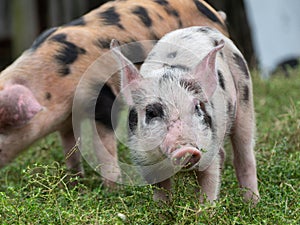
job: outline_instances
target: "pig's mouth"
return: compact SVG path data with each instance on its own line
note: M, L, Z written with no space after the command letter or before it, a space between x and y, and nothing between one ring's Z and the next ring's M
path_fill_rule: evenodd
M171 153L171 160L174 165L175 166L179 166L185 169L189 169L196 165L200 160L201 156L201 152L196 148L192 147L182 147L176 150Z

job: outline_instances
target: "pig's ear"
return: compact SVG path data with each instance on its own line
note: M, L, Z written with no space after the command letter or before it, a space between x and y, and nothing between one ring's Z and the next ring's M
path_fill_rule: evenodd
M136 68L121 52L120 50L120 46L118 41L113 39L111 42L110 47L113 53L116 60L120 66L121 72L121 92L123 93L125 100L129 105L133 105L133 101L131 91L132 93L132 88L137 85L137 82L141 77L138 70Z
M194 69L192 73L193 77L200 82L201 86L202 87L208 101L211 98L215 91L217 87L218 81L216 67L216 60L217 52L224 47L224 40L221 40L218 45L211 50Z

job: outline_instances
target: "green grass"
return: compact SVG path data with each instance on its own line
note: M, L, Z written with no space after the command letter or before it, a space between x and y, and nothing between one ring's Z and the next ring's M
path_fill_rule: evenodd
M153 188L149 186L145 187L135 187L125 186L116 191L111 192L102 187L99 177L86 164L87 176L74 188L69 188L63 156L59 142L55 134L41 141L16 159L13 163L0 171L0 224L246 224L300 224L300 219L300 70L293 72L293 77L285 78L279 75L267 81L260 80L257 74L254 74L254 88L257 119L257 142L256 146L257 164L261 202L255 207L243 202L230 159L224 168L220 198L215 204L199 204L193 189L197 186L192 176L178 175L174 182L173 201L169 204L158 204L152 200Z

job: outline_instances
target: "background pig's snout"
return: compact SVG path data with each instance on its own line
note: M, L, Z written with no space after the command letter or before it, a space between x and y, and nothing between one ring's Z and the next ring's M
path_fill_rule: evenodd
M180 148L171 153L171 159L174 165L179 166L186 168L189 168L193 166L197 163L198 163L201 157L201 153L198 149L191 147L183 147L181 148Z

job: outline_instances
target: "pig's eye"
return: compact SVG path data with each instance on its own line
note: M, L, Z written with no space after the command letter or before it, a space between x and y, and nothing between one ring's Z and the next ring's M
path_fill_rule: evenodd
M204 104L200 102L196 104L195 105L195 111L199 117L203 117L204 116L204 112L203 107L204 109L206 108L202 106L204 105Z
M195 104L195 111L200 118L203 119L204 119L205 123L210 127L212 126L212 123L211 116L207 113L205 105L203 102L197 102L199 103Z
M153 103L155 104L150 104L146 106L146 123L149 123L152 119L157 118L163 118L164 114L163 107L161 103Z

